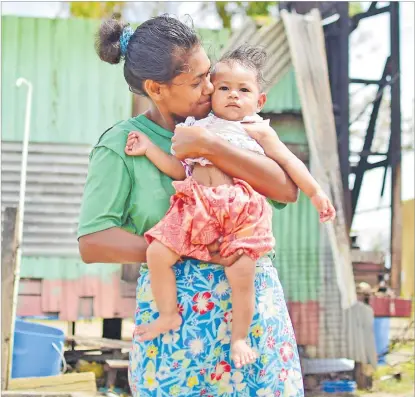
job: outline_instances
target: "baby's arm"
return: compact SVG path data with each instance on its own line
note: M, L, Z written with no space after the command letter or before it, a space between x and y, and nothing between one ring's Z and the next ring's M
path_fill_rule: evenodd
M334 208L328 197L323 191L321 187L308 170L302 161L291 152L283 142L281 142L274 130L269 125L265 125L262 131L258 134L258 127L255 127L256 131L248 124L244 126L249 135L256 140L263 148L267 156L277 162L288 174L297 186L301 190L309 197L312 203L319 212L321 221L326 222L334 219L336 213Z
M185 170L180 160L173 156L165 152L152 142L144 133L133 131L129 133L126 145L125 152L127 155L136 156L145 156L162 172L175 180L184 180L186 177Z

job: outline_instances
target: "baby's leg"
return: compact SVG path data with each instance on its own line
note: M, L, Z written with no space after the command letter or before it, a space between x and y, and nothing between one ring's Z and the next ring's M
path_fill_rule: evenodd
M177 292L175 275L172 267L180 257L168 248L158 241L154 240L147 249L147 262L150 274L150 281L153 294L159 313L159 317L150 324L141 325L136 328L136 332L139 336L139 341L152 340L162 333L179 328L182 322L181 316L178 314L177 305Z
M252 322L254 312L255 300L254 280L255 274L255 262L249 257L244 255L232 265L224 269L229 282L232 292L232 328L231 355L236 367L239 368L245 364L249 364L255 361L257 357L256 353L247 345L246 340L250 326Z

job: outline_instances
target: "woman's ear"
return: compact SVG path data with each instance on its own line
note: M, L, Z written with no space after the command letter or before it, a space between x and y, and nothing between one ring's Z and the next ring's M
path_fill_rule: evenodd
M259 95L257 107L257 112L260 112L264 106L267 98L265 93L262 93Z
M157 102L158 102L162 99L163 93L163 92L161 84L153 80L145 80L144 83L144 89L145 91L152 101Z

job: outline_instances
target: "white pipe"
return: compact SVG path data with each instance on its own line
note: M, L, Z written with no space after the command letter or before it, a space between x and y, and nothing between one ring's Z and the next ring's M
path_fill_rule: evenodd
M21 262L24 213L26 185L28 151L30 132L31 111L32 105L32 93L33 87L31 82L23 78L19 78L16 82L17 87L24 85L28 86L26 105L25 119L23 143L22 151L21 168L20 185L19 200L17 212L18 219L17 230L17 243L16 260L14 278L13 300L12 313L12 320L10 341L9 348L9 379L11 378L12 368L14 336L19 287Z

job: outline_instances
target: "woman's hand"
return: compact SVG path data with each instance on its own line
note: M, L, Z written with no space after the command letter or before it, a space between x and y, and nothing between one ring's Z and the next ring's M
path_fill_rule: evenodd
M213 243L208 246L209 253L211 254L211 258L210 262L213 263L221 265L225 267L227 267L233 265L243 254L243 250L239 250L230 256L226 258L222 257L219 252L220 248L220 242L218 239L217 241Z
M176 157L182 160L188 158L195 158L204 156L204 149L208 147L208 142L213 138L213 134L206 129L202 127L194 126L177 126L175 129L173 138L172 139L172 148L175 153Z
M292 181L278 163L271 159L235 146L204 128L193 126L177 126L172 141L172 148L179 159L203 157L207 159L226 174L232 177L243 180L252 186L254 190L271 199L282 203L295 202L298 196L298 188ZM261 131L257 127L255 131Z

